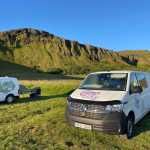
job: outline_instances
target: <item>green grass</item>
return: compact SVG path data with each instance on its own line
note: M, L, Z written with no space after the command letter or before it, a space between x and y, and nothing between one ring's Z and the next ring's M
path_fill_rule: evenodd
M149 115L141 122L137 125L136 130L135 137L129 140L122 136L105 134L101 132L85 130L76 128L69 126L65 120L64 116L66 105L66 96L68 92L75 88L79 85L80 81L73 80L63 81L22 81L22 83L30 87L36 86L40 86L42 89L42 94L41 98L33 100L24 97L24 96L13 104L0 104L0 149L17 150L41 150L45 149L49 150L53 149L58 150L113 150L123 149L140 150L150 149L150 117Z

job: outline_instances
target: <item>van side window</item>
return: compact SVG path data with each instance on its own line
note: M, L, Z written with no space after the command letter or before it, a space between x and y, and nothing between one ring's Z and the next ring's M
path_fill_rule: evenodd
M138 81L140 86L141 86L143 90L148 87L147 81L145 75L142 73L138 73L137 76Z
M10 92L10 91L15 89L15 85L14 82L10 81L0 81L0 92L5 93Z
M131 74L130 83L130 91L134 91L134 88L138 86L139 86L135 73L133 73Z

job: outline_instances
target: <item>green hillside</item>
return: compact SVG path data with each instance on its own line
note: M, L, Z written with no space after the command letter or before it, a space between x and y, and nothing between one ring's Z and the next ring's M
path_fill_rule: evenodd
M146 50L127 50L125 51L119 52L120 55L126 58L126 57L131 60L133 60L131 59L137 60L136 68L135 69L146 71L150 71L150 51Z
M55 74L50 73L52 74L50 74L42 72L40 72L34 69L31 69L27 67L17 64L12 63L7 61L0 60L0 76L12 76L16 77L20 80L68 80L70 79L79 80L83 79L81 75L80 76L76 75L71 75Z
M28 29L24 28L26 29L21 29L4 32L0 32L0 59L13 63L22 65L32 69L37 70L44 72L55 72L72 74L85 73L92 71L102 70L119 69L128 69L135 65L132 61L116 52L110 51L110 50L89 45L85 45L81 44L76 41L70 41L53 35L47 32L33 29Z

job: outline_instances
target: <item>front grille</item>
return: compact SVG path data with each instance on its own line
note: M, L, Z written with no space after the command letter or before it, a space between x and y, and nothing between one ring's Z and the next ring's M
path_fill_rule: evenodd
M83 102L85 103L72 101L70 103L70 107L73 109L78 110L82 109L80 108L85 106L87 109L87 111L95 111L99 112L104 111L105 107L105 106L94 104L90 104Z
M86 103L84 102L83 104L80 100L80 102L72 101L70 102L69 103L69 113L72 115L82 117L94 119L104 119L104 118L106 115L105 106L103 105L94 104Z

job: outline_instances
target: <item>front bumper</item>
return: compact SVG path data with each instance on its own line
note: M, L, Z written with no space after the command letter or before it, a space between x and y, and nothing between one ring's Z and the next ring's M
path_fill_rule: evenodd
M92 130L97 130L109 133L121 134L125 132L126 124L126 117L124 113L122 112L110 112L99 114L98 118L94 119L96 118L85 117L83 117L88 115L79 116L75 114L72 113L69 109L68 107L66 110L66 118L70 125L75 126L76 121L78 123L89 125L90 125Z

